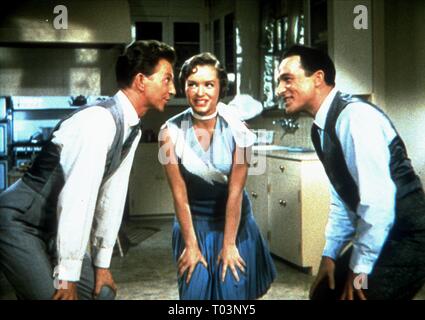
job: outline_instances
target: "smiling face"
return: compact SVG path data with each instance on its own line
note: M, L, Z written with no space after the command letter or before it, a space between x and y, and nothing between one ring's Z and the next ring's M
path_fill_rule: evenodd
M161 111L163 111L166 104L171 98L176 93L174 83L173 84L174 75L172 66L169 61L164 59L160 59L152 75L145 77L143 82L144 88L144 93L148 107Z
M185 92L189 104L195 112L203 116L206 116L214 113L219 99L220 85L216 69L210 65L199 65L192 68L192 73L187 78L185 84Z
M285 109L288 114L292 114L304 111L310 113L313 106L313 102L315 98L315 74L308 76L306 75L304 70L301 65L300 56L291 56L284 59L279 66L278 71L278 86L276 92L278 96L283 98L285 105Z

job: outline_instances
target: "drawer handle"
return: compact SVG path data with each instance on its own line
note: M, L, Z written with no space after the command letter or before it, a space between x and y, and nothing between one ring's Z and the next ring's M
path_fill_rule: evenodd
M284 172L285 171L285 167L282 165L280 165L279 168L281 172Z
M287 201L283 200L279 200L279 204L284 207L286 207L287 203Z
M251 194L253 198L257 198L258 196L259 195L255 192L252 192Z
M258 165L258 160L255 160L255 162L254 160L250 166L253 167L257 167Z

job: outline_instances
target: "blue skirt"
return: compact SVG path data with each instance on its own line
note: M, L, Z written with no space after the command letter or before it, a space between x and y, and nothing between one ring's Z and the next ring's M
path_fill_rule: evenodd
M221 281L222 262L217 266L217 260L223 244L225 218L219 219L204 215L193 215L192 220L200 249L208 264L207 269L199 262L193 273L189 284L186 284L186 272L182 277L178 277L178 284L180 299L185 300L250 300L259 298L267 292L276 276L276 270L267 245L263 239L251 211L242 216L237 236L236 243L240 255L246 263L245 273L237 269L240 280L236 281L230 269L227 269L225 281ZM175 219L172 238L173 254L176 263L185 246L178 221Z

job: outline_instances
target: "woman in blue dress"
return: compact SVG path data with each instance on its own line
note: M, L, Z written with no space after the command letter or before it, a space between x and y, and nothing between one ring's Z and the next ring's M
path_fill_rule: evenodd
M276 275L275 267L266 244L261 235L254 219L249 198L244 188L248 170L248 158L255 136L229 107L219 101L225 94L227 82L227 74L214 55L208 53L201 53L187 60L182 67L179 77L181 85L185 92L190 108L171 118L163 125L160 135L160 160L164 166L173 195L176 217L173 229L172 243L174 256L178 270L178 284L180 299L189 300L199 299L206 300L238 300L259 298L266 293Z

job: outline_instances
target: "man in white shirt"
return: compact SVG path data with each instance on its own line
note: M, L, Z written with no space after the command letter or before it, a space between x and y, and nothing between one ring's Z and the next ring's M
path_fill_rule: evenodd
M18 297L22 299L104 299L115 296L116 286L109 268L114 245L122 219L130 171L135 151L140 139L140 118L151 108L162 112L166 104L175 93L173 81L173 65L176 58L174 48L156 41L138 41L129 46L118 59L116 65L116 76L119 90L112 99L79 110L61 121L55 129L50 139L23 177L0 195L0 267L14 288ZM90 241L90 255L85 252Z
M284 99L287 114L305 112L314 118L312 133L313 144L331 183L331 205L326 232L326 242L319 271L310 291L310 299L410 299L421 289L425 280L425 198L421 183L411 164L404 144L391 121L379 108L367 102L339 92L335 87L335 67L328 55L318 50L301 46L294 46L285 53L279 68L277 95Z

